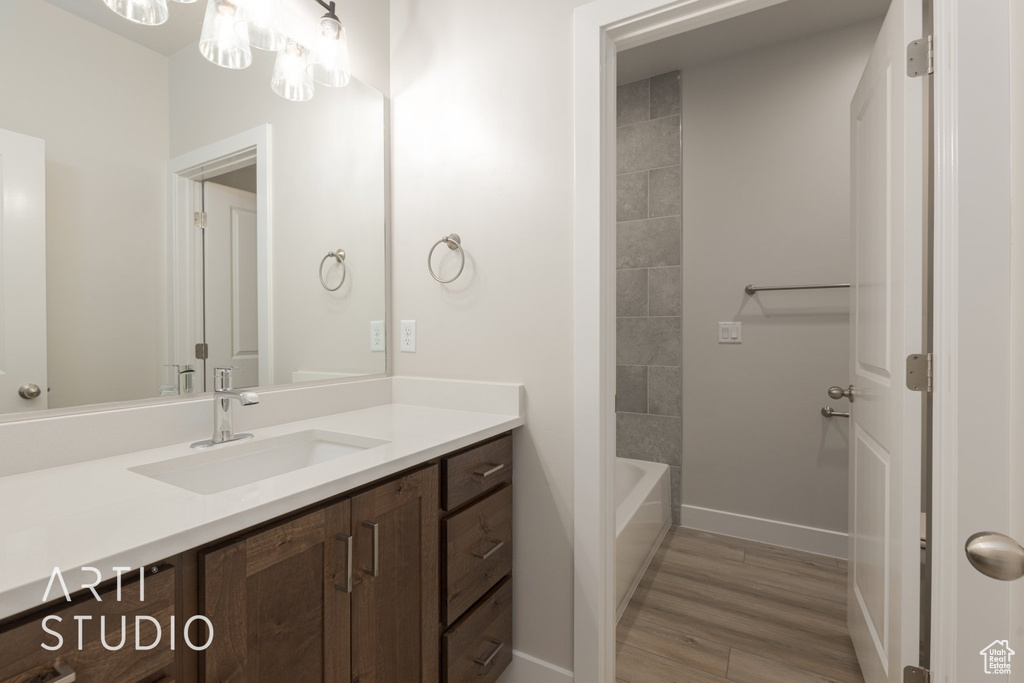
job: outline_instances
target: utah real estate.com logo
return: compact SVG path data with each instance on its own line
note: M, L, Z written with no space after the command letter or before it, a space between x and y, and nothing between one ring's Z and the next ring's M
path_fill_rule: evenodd
M1007 640L996 640L985 648L980 653L984 659L984 674L1006 675L1011 674L1011 659L1015 652L1011 649Z

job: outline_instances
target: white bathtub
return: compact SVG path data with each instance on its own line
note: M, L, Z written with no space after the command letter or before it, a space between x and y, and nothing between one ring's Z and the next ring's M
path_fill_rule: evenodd
M631 597L671 524L671 489L669 467L663 464L621 458L617 458L614 471L615 481L616 519L615 574L617 609L617 618L621 616Z

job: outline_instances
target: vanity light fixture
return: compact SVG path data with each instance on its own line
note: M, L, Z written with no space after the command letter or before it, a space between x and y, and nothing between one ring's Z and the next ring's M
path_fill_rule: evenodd
M282 0L207 0L207 7L199 43L200 53L212 63L228 69L245 69L253 63L251 48L278 52L271 84L272 90L283 98L293 101L307 101L313 97L314 82L331 87L344 87L352 79L346 31L336 12L336 1L314 0L328 12L320 19L314 49L309 49L288 36L281 28L283 21ZM168 0L102 0L108 7L130 21L147 25L160 25L168 20ZM199 0L172 0L184 4L192 4Z
M274 92L285 99L298 102L307 101L314 96L314 84L307 67L309 62L310 51L295 41L288 39L284 48L279 51L275 64L271 85Z
M225 68L234 69L245 69L253 62L249 42L246 38L245 25L241 20L238 4L232 0L209 0L203 25L199 46L200 53L212 63Z
M343 87L347 85L351 76L347 38L345 28L336 15L336 2L316 1L328 11L320 20L320 30L308 69L316 82L329 87Z
M105 5L118 14L128 20L139 24L156 26L165 23L168 18L167 0L103 0Z

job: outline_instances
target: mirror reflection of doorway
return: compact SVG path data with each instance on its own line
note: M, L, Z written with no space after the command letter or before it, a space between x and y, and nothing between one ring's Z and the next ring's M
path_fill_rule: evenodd
M235 387L259 387L259 339L257 283L257 195L256 168L254 164L201 182L204 219L201 226L203 265L203 325L196 333L203 335L196 344L203 344L205 359L196 359L205 383L204 390L211 390L214 367L234 367Z

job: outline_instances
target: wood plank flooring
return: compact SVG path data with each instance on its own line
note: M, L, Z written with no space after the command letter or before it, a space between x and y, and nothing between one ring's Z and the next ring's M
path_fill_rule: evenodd
M846 563L832 558L676 527L667 535L618 625L617 676L619 683L864 683L846 627Z

